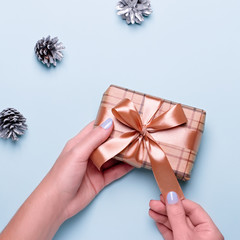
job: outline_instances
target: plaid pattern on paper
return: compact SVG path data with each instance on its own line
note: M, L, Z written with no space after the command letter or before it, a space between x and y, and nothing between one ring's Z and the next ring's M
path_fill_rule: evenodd
M189 149L176 145L162 141L158 141L157 137L154 137L165 153L172 168L176 175L178 179L183 180L189 180L191 172L197 153L204 127L206 112L203 110L185 105L181 105L188 121L183 127L196 132L197 137L193 141L193 148ZM162 103L160 108L156 115L156 117L165 112L178 103L167 100L150 96L134 91L122 88L117 86L111 85L105 93L104 93L99 111L101 111L101 107L104 108L111 109L119 103L122 99L127 98L131 100L134 104L141 117L143 115L145 101L146 95L154 99L160 100ZM151 163L146 153L145 159L144 157L142 167L149 169L151 169ZM110 138L119 137L123 132L115 128ZM125 150L113 158L124 162L124 152L128 150L127 147Z

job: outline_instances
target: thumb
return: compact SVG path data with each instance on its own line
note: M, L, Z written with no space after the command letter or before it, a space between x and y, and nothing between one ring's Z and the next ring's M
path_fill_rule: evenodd
M166 207L168 219L172 228L173 234L175 236L182 236L186 233L187 223L186 214L181 201L180 201L176 192L169 192L167 195Z
M83 160L87 160L93 151L100 145L105 141L107 140L111 133L113 129L113 122L111 118L110 118L106 120L101 124L102 125L96 127L89 132L85 137L85 138L76 145L73 150L76 154L78 156Z
M107 140L111 133L113 129L113 120L110 118L106 119L101 125L93 129L87 137L86 140L87 145L88 143L89 151L89 155L98 147L105 141Z

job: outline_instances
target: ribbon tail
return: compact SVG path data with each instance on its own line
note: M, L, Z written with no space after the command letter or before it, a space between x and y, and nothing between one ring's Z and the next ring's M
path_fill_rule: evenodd
M98 169L101 170L102 165L112 158L118 154L122 151L133 141L137 138L139 134L135 131L131 131L133 132L128 132L121 135L119 137L113 138L107 141L101 145L92 153L90 158Z
M184 199L184 195L176 177L167 158L165 154L159 145L155 142L150 139L149 140L148 145L147 150L148 148L149 157L151 162L152 168L153 173L160 190L164 198L165 199L166 199L168 192L173 191L177 193L179 197L179 199Z

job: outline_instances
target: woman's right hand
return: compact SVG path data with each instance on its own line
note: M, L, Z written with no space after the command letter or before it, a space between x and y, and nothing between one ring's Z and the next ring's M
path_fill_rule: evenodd
M150 205L149 215L155 220L158 228L165 240L224 240L223 236L212 220L209 216L204 210L201 206L187 199L180 201L176 193L174 192L169 192L167 196L166 203L161 195L161 200L151 200L149 205Z

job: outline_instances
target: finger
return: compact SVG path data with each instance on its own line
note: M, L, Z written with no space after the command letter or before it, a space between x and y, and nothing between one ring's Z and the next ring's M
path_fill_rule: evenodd
M163 203L162 202L162 201L155 200L151 200L149 204L151 210L153 210L153 211L162 215L166 215L165 216L167 215L166 209L166 205ZM193 224L187 215L187 222L188 226L192 229L194 228ZM170 229L172 228L170 227L169 227Z
M96 121L93 121L91 122L86 126L75 136L68 141L64 148L64 151L68 151L70 150L77 144L84 139L85 139L86 136L91 132L94 127L94 122Z
M103 171L104 183L105 186L118 179L125 175L132 170L133 170L134 167L129 165L129 164L124 163L120 163L116 165Z
M173 240L173 234L171 230L164 225L160 223L156 223L158 229L162 235L165 240Z
M160 197L161 201L155 200L151 200L149 204L150 208L157 213L164 215L167 215L166 208L166 207L165 203L162 202L165 202L163 196L161 195ZM187 217L187 223L190 228L193 229L194 227L188 216ZM171 230L171 227L170 228Z
M166 205L163 195L161 193L160 198L161 202L165 205Z
M166 207L161 201L157 200L151 200L149 204L151 210L153 210L153 211L163 215L167 215L166 208Z
M188 227L186 217L185 211L183 207L182 203L179 199L177 194L174 192L169 192L167 195L166 203L166 207L167 211L168 219L170 223L173 233L180 236L180 235L186 231Z
M187 199L184 199L182 202L184 208L187 215L191 221L193 225L197 226L197 225L205 223L209 223L209 222L213 223L212 219L210 217L200 205L194 202Z
M188 224L189 228L193 230L195 227L188 216L186 216L187 226Z
M85 138L81 141L74 147L70 150L71 153L73 157L78 159L82 162L87 161L92 152L107 139L110 135L113 129L113 123L112 119L109 118L99 126L98 126L90 131Z
M164 215L157 213L150 209L149 210L149 216L155 221L164 225L170 229L171 229L171 226L168 220L168 217Z

